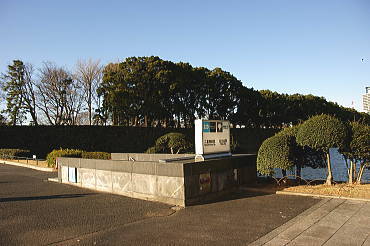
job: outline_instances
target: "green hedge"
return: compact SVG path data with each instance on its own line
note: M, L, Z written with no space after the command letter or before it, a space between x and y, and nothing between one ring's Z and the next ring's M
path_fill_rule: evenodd
M0 158L5 158L22 157L30 157L30 150L22 149L0 149Z
M112 153L143 153L150 147L155 145L156 139L170 132L178 132L183 134L194 143L194 129L176 128L156 128L109 126L0 126L0 148L9 149L28 149L39 158L45 158L53 149L79 149L89 151L100 151ZM259 147L264 140L276 133L279 129L247 128L231 128L233 153L257 153Z
M81 157L87 159L103 159L107 160L111 159L111 154L106 152L82 152L82 153Z
M75 149L60 149L58 150L54 150L48 154L46 159L49 167L55 167L56 163L56 158L59 157L73 157L77 158L94 159L110 159L111 157L110 153L102 152L89 152L81 150Z
M72 157L81 158L83 150L71 149L61 149L59 150L54 150L48 154L46 159L48 164L48 167L55 167L57 157Z

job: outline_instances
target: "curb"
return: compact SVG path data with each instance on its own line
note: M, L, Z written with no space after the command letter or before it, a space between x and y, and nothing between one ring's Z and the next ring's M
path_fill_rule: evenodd
M322 195L316 194L302 193L294 192L280 191L276 191L276 194L283 195L289 195L304 196L308 196L322 198L332 198L341 199L350 200L361 201L370 202L370 199L364 198L355 198L339 196Z
M32 165L24 164L8 161L0 160L0 164L3 164L16 166L28 168L33 169L40 171L49 172L55 172L56 170L52 168L42 167L40 167Z

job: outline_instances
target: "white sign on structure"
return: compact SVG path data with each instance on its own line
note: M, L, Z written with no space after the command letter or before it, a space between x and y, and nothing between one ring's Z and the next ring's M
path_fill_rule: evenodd
M230 155L230 125L229 121L221 120L195 120L195 145L196 155L200 155L203 156L208 155L212 155L216 156L219 154L223 154L221 156Z

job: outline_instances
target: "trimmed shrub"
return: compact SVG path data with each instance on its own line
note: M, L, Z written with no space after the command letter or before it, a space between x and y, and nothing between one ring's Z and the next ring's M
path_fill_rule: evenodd
M111 159L111 154L106 152L87 152L82 150L74 149L62 149L58 150L54 150L48 154L46 159L49 167L55 167L56 163L56 158L59 157L73 157L77 158L94 159Z
M155 146L149 148L146 152L147 153L151 152L152 153L168 153L175 154L184 153L192 151L193 145L186 137L184 134L180 133L168 133L158 138L155 143Z
M282 130L275 134L276 135L280 135L278 136L283 135L290 136L296 138L297 133L299 129L300 125L295 125L295 126L283 128Z
M274 168L280 168L284 170L293 169L291 168L295 165L294 160L293 143L293 139L291 136L283 135L276 135L269 138L264 141L261 146L258 152L257 159L257 170L263 175L274 175Z
M296 174L297 176L301 176L301 168L304 167L310 167L315 169L318 168L324 168L325 166L325 158L323 158L323 152L319 150L315 150L310 147L306 146L301 146L298 144L296 139L298 131L301 125L294 125L296 126L288 127L283 129L275 135L284 135L292 137L293 139L292 145L294 154L294 161L297 169L296 170Z
M348 145L350 136L348 127L341 121L335 117L323 114L324 115L320 115L314 116L304 122L299 128L297 135L297 143L303 146L308 146L312 148L317 150L321 150L326 153L328 153L330 148L334 148L336 147L340 149L344 148Z
M368 125L362 124L358 122L352 122L349 124L351 131L351 140L347 148L341 151L341 152L346 158L350 160L350 165L347 164L348 172L348 181L351 185L355 179L356 183L361 183L363 173L366 166L370 166L370 126ZM359 172L356 172L356 164L358 163L360 164L360 168Z
M157 146L153 146L153 147L148 148L145 153L150 154L158 153L159 152L156 147Z
M304 122L299 128L296 139L298 144L302 146L307 146L315 150L324 152L326 155L328 171L327 179L325 184L331 185L333 180L329 153L329 149L337 147L339 150L346 149L349 143L349 136L350 138L349 130L346 124L342 122L338 119L332 116L323 114L321 115L314 116Z
M30 153L30 150L20 149L0 149L0 158L5 158L22 157L29 157Z
M46 159L47 161L48 167L53 167L53 169L56 165L56 158L59 157L72 157L81 158L83 150L71 149L60 149L58 150L54 150L48 154Z
M111 154L106 152L82 152L82 156L80 157L87 159L102 159L107 160L111 159Z

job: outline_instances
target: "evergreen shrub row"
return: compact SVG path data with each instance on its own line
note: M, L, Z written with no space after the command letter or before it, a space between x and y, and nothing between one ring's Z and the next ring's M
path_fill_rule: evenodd
M49 167L55 167L56 165L56 158L59 157L71 157L89 159L110 159L111 157L110 153L104 152L89 152L77 149L60 149L58 150L54 150L48 154L46 159Z
M181 128L139 127L101 126L0 126L0 148L9 149L29 149L34 154L41 158L46 158L47 154L56 149L79 149L87 151L100 151L112 153L143 153L150 147L155 145L155 141L161 136L174 131L184 134L194 144L194 129L188 128ZM275 129L251 128L231 128L232 153L256 153L262 142L267 138L275 134L279 130Z
M6 158L21 157L29 157L30 153L30 150L22 149L0 149L0 157L8 159Z

